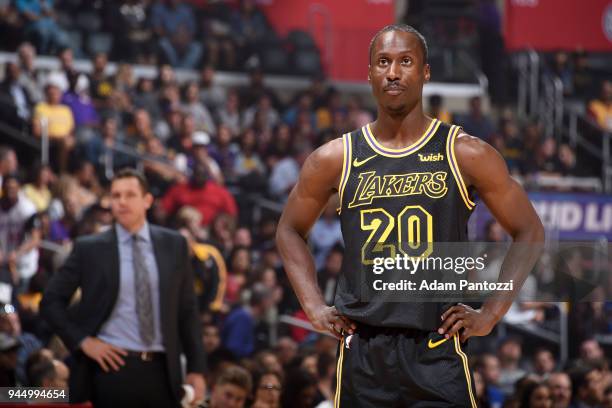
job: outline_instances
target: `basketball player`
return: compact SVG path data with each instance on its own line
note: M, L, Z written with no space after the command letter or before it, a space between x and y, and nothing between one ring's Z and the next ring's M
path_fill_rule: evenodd
M361 277L358 273L371 255L371 242L401 241L401 236L416 223L422 224L408 235L421 242L467 242L467 221L474 208L475 191L517 245L521 242L538 249L543 239L543 227L524 191L509 175L504 161L493 148L478 138L465 134L460 127L447 125L423 114L422 87L430 78L426 42L422 35L409 26L395 25L383 28L371 41L368 75L378 112L376 121L328 143L313 152L303 166L299 181L291 193L278 226L277 241L289 279L305 312L317 330L330 332L340 340L335 407L476 407L466 355L460 345L470 337L487 335L510 307L512 298L492 296L477 310L466 305L435 302L403 302L365 301L360 298ZM339 193L341 222L346 251L333 308L326 305L317 284L313 260L306 243L308 232L326 205L330 196ZM536 262L539 250L511 252L506 255L499 279L505 281L514 277L518 287ZM394 183L388 188L380 187L391 179Z

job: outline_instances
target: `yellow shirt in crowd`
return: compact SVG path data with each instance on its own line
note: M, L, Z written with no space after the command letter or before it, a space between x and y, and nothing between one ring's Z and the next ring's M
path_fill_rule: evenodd
M42 118L46 118L48 122L48 134L50 139L61 139L72 133L74 126L74 120L72 112L68 106L62 104L54 105L50 105L42 101L35 106L34 115L34 120L38 121Z

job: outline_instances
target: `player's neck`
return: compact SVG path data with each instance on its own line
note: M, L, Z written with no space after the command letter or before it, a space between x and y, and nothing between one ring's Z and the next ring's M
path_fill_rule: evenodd
M371 125L372 132L379 142L388 142L390 148L400 148L410 145L418 140L423 134L432 120L424 114L422 110L417 107L404 116L400 117L394 117L379 109L377 120Z

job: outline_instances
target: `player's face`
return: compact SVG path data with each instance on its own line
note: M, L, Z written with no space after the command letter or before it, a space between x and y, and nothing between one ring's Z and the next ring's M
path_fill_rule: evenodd
M413 34L400 31L391 31L382 34L376 39L373 46L369 70L369 78L374 96L377 100L380 107L392 115L404 115L411 111L421 101L423 84L430 79L430 66L424 62L424 54L418 37Z

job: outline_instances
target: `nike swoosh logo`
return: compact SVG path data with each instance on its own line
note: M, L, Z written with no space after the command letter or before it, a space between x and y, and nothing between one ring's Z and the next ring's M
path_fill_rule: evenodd
M353 166L355 167L359 167L367 162L377 156L376 154L365 159L360 161L356 158L353 162Z
M435 342L432 341L432 339L429 339L428 346L429 349L432 349L437 347L448 340L450 340L446 338L442 338L442 339Z

